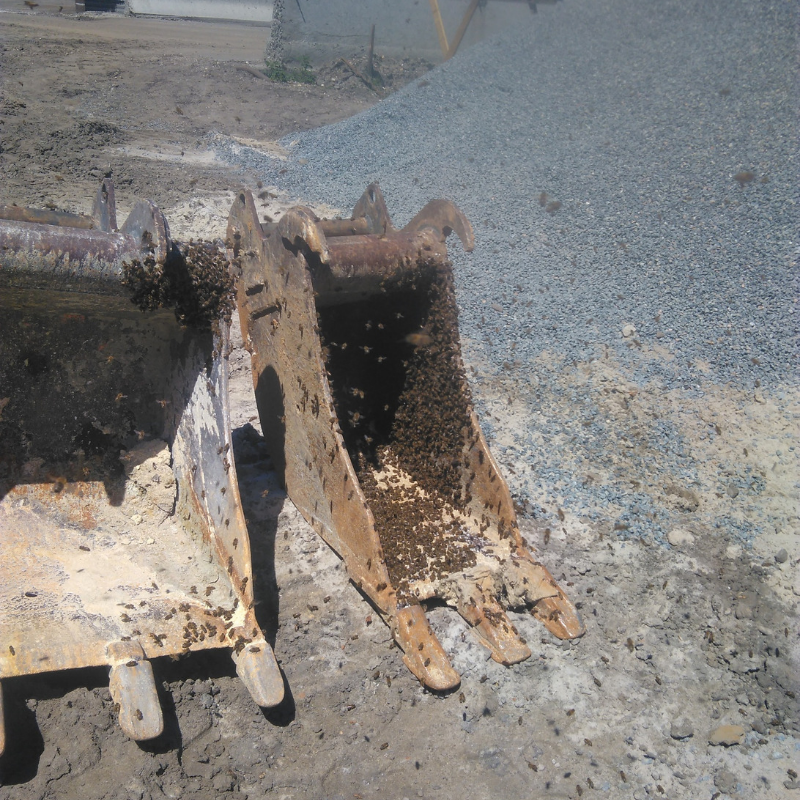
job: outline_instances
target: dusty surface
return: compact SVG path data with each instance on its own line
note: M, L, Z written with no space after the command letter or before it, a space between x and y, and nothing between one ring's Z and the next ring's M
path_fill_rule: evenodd
M663 545L614 535L619 509L608 507L599 521L561 511L560 498L544 495L521 519L523 532L586 615L587 635L574 643L559 643L529 616L511 615L535 655L510 670L493 662L455 614L439 607L429 616L463 681L460 691L442 697L423 691L402 663L387 630L345 576L338 558L315 536L277 486L258 429L246 353L238 348L231 356L231 400L237 466L252 543L258 616L285 673L287 698L279 708L263 713L253 704L225 652L154 662L166 720L164 736L141 746L125 738L116 723L104 669L4 681L8 749L1 762L1 798L297 798L428 798L630 797L637 798L796 797L798 764L797 560L796 457L797 408L756 393L743 397L724 387L710 387L702 403L677 391L635 391L612 361L596 360L584 371L561 364L563 396L541 395L532 383L496 382L482 389L497 443L506 445L503 470L536 469L513 458L515 430L540 431L539 420L559 420L562 438L545 439L592 482L614 478L665 496L686 518ZM3 92L0 201L87 211L98 179L110 169L117 184L121 217L136 197L150 197L163 207L177 238L222 236L232 192L243 183L264 192L261 209L274 216L290 199L215 161L203 143L216 132L239 137L280 158L279 135L349 116L377 99L371 90L273 86L236 66L260 63L267 33L245 27L88 18L83 21L5 14L0 19ZM662 417L682 427L700 472L700 486L666 485L645 448L647 429ZM573 446L581 424L562 399L591 380L611 434L591 448ZM713 526L732 496L741 498L736 513L775 522L750 553ZM466 365L477 386L489 381L478 363Z

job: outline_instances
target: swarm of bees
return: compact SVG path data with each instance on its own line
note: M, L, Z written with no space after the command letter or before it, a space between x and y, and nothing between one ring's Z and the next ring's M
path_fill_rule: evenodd
M464 471L469 465L464 454L471 430L469 390L460 355L457 313L451 267L433 264L423 280L418 274L385 296L373 297L367 302L318 310L318 321L329 380L348 452L375 520L389 573L400 599L417 580L436 579L472 566L477 561L468 534L459 520L469 515L470 489L462 484ZM490 524L487 518L477 524L484 530Z

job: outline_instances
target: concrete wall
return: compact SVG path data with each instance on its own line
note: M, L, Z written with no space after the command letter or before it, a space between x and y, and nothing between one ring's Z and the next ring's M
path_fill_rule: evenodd
M200 19L244 21L255 24L270 24L273 16L273 0L128 0L128 9L131 13L145 15L171 16Z
M281 13L275 17L281 27L285 57L289 59L307 56L314 63L322 63L335 57L354 53L367 46L371 25L376 25L375 50L383 55L424 57L436 62L441 61L442 57L429 0L283 0ZM466 47L504 29L520 24L529 24L533 13L527 2L488 0L484 7L476 11L460 47ZM438 0L449 41L453 39L470 0ZM555 0L539 0L543 5Z

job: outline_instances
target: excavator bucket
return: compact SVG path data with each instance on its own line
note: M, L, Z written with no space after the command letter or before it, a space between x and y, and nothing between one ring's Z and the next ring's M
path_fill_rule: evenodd
M559 638L575 638L584 632L580 616L550 574L525 547L518 528L510 493L486 444L473 409L461 357L452 269L447 257L446 236L455 231L467 251L473 248L473 232L464 215L449 201L433 200L400 231L393 227L377 184L368 187L349 220L319 220L308 208L293 208L276 224L260 224L251 194L240 193L229 217L228 240L241 271L237 290L242 332L251 356L259 416L272 457L293 501L310 524L343 559L351 579L380 611L404 653L405 664L422 683L436 691L454 688L461 681L427 621L424 607L431 601L443 601L457 609L497 661L508 666L532 654L503 609L527 609Z
M173 245L163 216L151 202L140 202L117 230L113 185L103 182L91 217L11 207L0 207L0 629L0 679L77 667L107 665L121 727L134 740L159 736L163 723L150 658L212 648L231 647L237 671L258 704L271 707L282 700L283 682L272 651L254 617L249 540L237 486L227 403L227 322L216 317L225 304L214 301L215 264L231 282L225 253L207 245ZM154 306L171 294L194 299L193 309L183 308L182 323L169 308L143 313L130 299ZM0 753L5 742L0 724Z

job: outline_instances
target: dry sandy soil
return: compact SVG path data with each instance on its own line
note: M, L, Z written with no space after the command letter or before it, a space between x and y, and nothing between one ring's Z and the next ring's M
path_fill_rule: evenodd
M595 363L608 383L604 411L622 430L647 415L682 417L698 463L709 463L709 499L674 492L686 522L671 534L668 548L613 536L614 509L602 525L565 514L556 526L521 509L522 532L582 608L588 631L581 640L561 644L526 614L512 616L535 653L530 660L509 669L492 662L461 621L443 607L431 611L432 624L464 679L459 691L443 696L424 691L405 668L387 630L346 577L339 559L316 537L276 484L258 426L246 353L239 348L231 355L231 401L237 467L251 536L260 622L274 645L286 679L286 701L266 712L254 706L225 651L154 662L167 726L160 739L137 745L118 729L104 670L85 670L4 681L8 746L0 764L0 798L252 798L570 798L599 796L644 798L799 797L797 566L796 458L787 449L796 435L797 408L758 395L730 398L723 387L700 409L686 409L678 398L637 396L610 364ZM214 160L206 143L219 133L280 156L279 136L346 117L376 102L377 96L341 67L328 67L325 86L275 85L240 68L261 63L268 30L255 27L88 16L81 19L4 12L0 17L2 202L88 212L98 179L113 174L121 219L137 197L151 198L165 211L175 238L222 236L233 191L241 185L267 190L260 208L274 218L291 200ZM748 496L748 514L782 520L749 551L713 528L715 515L728 496L715 485L717 464L734 464L745 446L764 483ZM498 387L489 415L500 432L531 424L513 386ZM709 742L721 725L737 726L728 745ZM415 77L425 66L394 64L385 71ZM609 457L624 462L623 443L608 442ZM564 371L564 394L582 375ZM542 507L556 510L559 498L540 498ZM556 396L542 401L569 413ZM563 442L564 459L576 457Z

